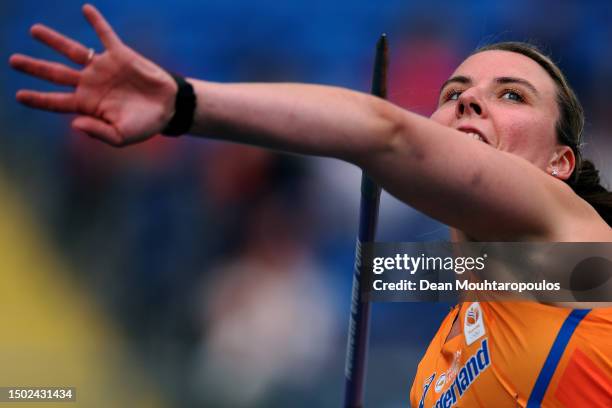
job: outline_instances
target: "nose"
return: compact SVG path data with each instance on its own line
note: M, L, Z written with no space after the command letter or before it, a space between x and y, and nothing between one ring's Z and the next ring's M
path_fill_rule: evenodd
M456 113L457 119L465 115L469 115L474 114L478 116L485 116L486 113L484 107L484 103L478 99L474 93L470 92L463 92L459 97L458 102L456 106Z

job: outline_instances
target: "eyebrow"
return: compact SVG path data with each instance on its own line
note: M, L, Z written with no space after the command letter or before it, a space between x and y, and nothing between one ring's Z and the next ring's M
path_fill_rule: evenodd
M495 78L495 82L498 84L512 84L512 83L524 85L537 96L539 96L539 93L535 86L525 79L513 77L504 76ZM466 85L474 83L470 77L466 76L458 75L450 78L443 83L440 89L440 93L451 83L458 83Z
M445 81L440 88L439 94L440 93L441 94L444 89L451 83L458 83L467 85L472 83L472 79L470 77L464 76L454 76Z

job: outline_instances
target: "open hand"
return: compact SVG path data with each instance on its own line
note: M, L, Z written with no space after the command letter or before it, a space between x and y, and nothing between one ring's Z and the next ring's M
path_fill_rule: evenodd
M72 127L114 146L123 146L145 140L161 132L173 115L177 85L169 74L161 68L122 43L109 24L95 7L87 4L83 6L83 13L96 32L105 48L102 53L96 54L82 44L40 24L32 26L31 35L84 68L78 70L59 63L34 58L14 53L10 58L10 65L17 70L57 84L73 87L73 92L41 92L30 90L19 90L16 95L18 101L30 107L56 112L73 113L78 115L72 122Z

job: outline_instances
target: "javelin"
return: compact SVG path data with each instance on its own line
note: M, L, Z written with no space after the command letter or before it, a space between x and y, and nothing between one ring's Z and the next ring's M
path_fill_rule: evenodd
M363 170L361 182L361 196L358 237L356 245L350 316L345 367L345 391L344 408L363 408L363 395L366 366L367 347L369 334L370 306L369 301L362 299L360 287L367 282L362 271L361 244L374 241L378 217L381 188ZM388 47L386 34L382 34L377 42L372 83L371 94L386 99L387 89L386 83L388 60Z

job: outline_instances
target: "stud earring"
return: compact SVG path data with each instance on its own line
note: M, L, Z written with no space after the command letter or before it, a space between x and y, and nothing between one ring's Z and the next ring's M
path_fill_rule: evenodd
M554 177L557 177L558 176L558 172L557 168L553 168L552 173L551 171L551 175Z

